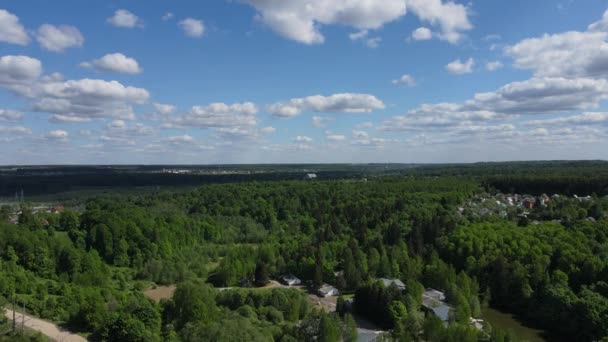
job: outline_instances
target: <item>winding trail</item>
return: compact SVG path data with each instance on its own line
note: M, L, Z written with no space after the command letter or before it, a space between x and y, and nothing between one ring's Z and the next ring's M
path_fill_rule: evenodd
M15 312L15 318L18 326L20 326L25 318L24 326L32 330L37 331L57 342L88 342L85 338L79 335L70 332L59 327L55 323L48 322L32 316L22 314L18 312ZM4 316L10 320L13 320L13 311L9 309L4 309Z

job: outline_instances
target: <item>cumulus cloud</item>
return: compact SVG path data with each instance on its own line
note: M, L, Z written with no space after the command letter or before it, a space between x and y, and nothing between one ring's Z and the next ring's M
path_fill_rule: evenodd
M352 133L354 138L359 139L365 139L369 138L369 134L365 131L355 130L354 129Z
M431 30L425 27L420 27L413 31L411 35L413 39L419 41L432 39L432 34Z
M353 27L360 30L378 29L387 23L395 20L406 14L406 7L405 0L386 0L381 2L364 0L338 1L313 0L304 2L297 0L269 1L265 0L243 0L247 3L255 7L258 12L257 18L275 32L285 38L307 44L314 44L323 43L325 39L320 30L322 25L338 24Z
M61 52L68 48L75 47L81 47L84 42L84 38L80 31L74 26L63 25L57 26L46 24L40 26L35 35L36 39L43 49L55 52Z
M373 95L366 94L346 93L340 93L328 96L316 95L303 98L295 98L285 102L280 102L267 106L267 111L276 117L283 118L287 118L296 116L300 114L304 111L321 112L346 113L368 113L378 109L385 109L384 103Z
M313 141L313 139L307 136L296 136L294 139L295 142L301 142L308 143Z
M136 74L141 72L142 70L136 60L132 58L126 56L121 53L113 53L111 54L107 54L100 58L89 62L85 62L81 63L81 66L86 67L90 67L94 68L99 71L106 72L111 72L132 74Z
M248 102L229 104L221 103L215 103L205 106L195 106L186 114L171 120L164 126L167 128L185 128L189 127L210 128L252 127L257 124L256 116L258 109L254 103Z
M326 138L328 141L337 142L345 141L346 139L346 137L344 135L328 134L327 133Z
M122 141L130 144L135 142L137 137L143 137L152 136L157 133L157 129L140 123L128 123L123 120L120 119L112 121L106 125L103 136L106 142L118 142Z
M14 110L4 109L0 109L0 122L14 122L19 121L24 117L23 113Z
M416 81L414 77L408 74L404 74L398 79L392 81L393 84L398 85L405 85L409 87L413 87L416 86Z
M73 116L58 114L54 114L49 118L49 122L54 123L81 123L88 122L92 121L92 119L85 117Z
M164 139L163 140L170 143L175 144L182 144L189 143L187 144L194 142L194 138L192 136L188 135L179 135L177 136L171 136Z
M468 9L463 5L450 1L444 3L442 0L406 0L409 9L423 21L427 22L434 26L438 26L440 30L439 38L453 44L461 41L463 37L463 32L470 30L473 27L468 18Z
M29 44L30 40L29 36L24 28L20 22L18 17L4 9L0 9L0 42L3 42L20 45L25 45Z
M30 128L21 126L0 126L0 134L22 135L28 135L32 133L32 131Z
M349 38L353 41L362 41L367 47L372 48L377 48L382 40L382 38L380 37L370 37L368 36L369 32L368 30L361 30L363 31L356 32L349 35Z
M509 114L529 114L552 113L596 108L601 100L608 98L608 81L584 78L570 79L558 77L547 77L543 78L533 78L525 81L509 83L494 92L480 93L476 94L473 99L466 102L464 108L479 110L486 110Z
M524 81L510 83L493 92L475 94L473 98L461 103L450 103L426 104L401 116L396 116L383 122L379 129L393 131L414 131L432 129L443 129L483 122L501 120L520 115L546 114L589 109L598 107L600 101L608 98L608 81L593 79L534 78Z
M174 14L172 12L168 12L164 14L161 18L161 20L166 21L168 21L174 18Z
M478 110L467 110L462 104L448 103L440 103L438 104L425 104L416 109L409 111L406 115L393 117L383 122L379 128L386 131L426 131L430 129L443 129L476 122L486 122L505 118L505 116L492 111Z
M115 27L126 28L143 27L143 21L134 14L127 10L123 9L118 9L120 10L116 10L113 16L107 19L107 22Z
M268 127L264 127L259 130L261 134L268 134L275 133L277 129L271 126L266 126Z
M538 120L531 120L524 123L529 126L560 126L583 125L608 124L608 112L587 112L577 115Z
M571 31L555 34L548 34L538 37L525 39L505 49L506 54L513 58L515 67L523 69L533 70L536 76L583 77L608 77L608 10L601 20L589 25L587 32Z
M38 84L36 98L32 106L33 110L60 115L66 118L72 118L77 121L81 119L114 118L132 119L134 117L132 105L145 103L149 97L148 90L124 85L116 81L109 81L93 79L82 79L59 82L50 82Z
M8 109L4 109L0 108L0 121L8 122L12 122L19 121L24 118L23 117L23 113L19 112L15 110Z
M234 127L223 127L215 128L215 137L219 139L223 140L223 143L232 144L239 141L250 141L260 139L264 135L270 134L275 132L277 130L273 127L258 128L251 126L236 126Z
M332 117L328 117L314 116L312 118L312 123L314 127L319 128L325 128L326 126L326 122L336 120Z
M26 96L32 92L31 83L40 77L42 70L42 65L39 60L27 56L17 55L18 56L9 55L0 57L0 86L4 87L18 94Z
M46 138L50 140L54 140L57 141L57 140L61 141L65 141L68 139L69 135L69 133L67 131L63 130L54 130L47 133Z
M187 18L180 21L178 24L182 29L187 36L195 38L199 38L203 36L205 32L205 27L203 21L191 18Z
M446 70L452 74L459 75L470 73L473 71L474 63L475 63L473 58L470 58L465 61L461 61L460 59L457 59L449 63L445 66Z
M66 80L59 74L52 74L41 77L42 71L42 66L39 60L26 56L0 56L0 87L6 88L31 101L31 110L53 114L51 118L54 122L83 122L91 119L102 118L117 118L130 119L134 117L132 105L147 103L149 96L147 89L125 86L119 82L94 79Z
M173 113L174 111L175 113L176 108L174 105L157 103L153 103L153 106L158 114L165 115L165 116Z
M503 67L503 63L499 61L490 61L492 62L487 62L485 66L486 70L491 71L495 71L502 68Z

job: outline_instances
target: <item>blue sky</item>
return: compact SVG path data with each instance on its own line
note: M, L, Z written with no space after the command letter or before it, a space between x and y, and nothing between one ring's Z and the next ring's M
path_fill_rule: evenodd
M327 0L91 1L71 0L59 1L22 0L0 2L0 164L161 163L460 162L548 159L608 159L608 125L608 0L531 1L359 0L331 1Z

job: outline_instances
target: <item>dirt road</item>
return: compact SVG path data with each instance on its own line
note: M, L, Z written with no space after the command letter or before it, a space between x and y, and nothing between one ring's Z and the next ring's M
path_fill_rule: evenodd
M62 329L55 324L43 320L27 315L24 316L20 313L16 312L15 315L18 327L22 324L23 318L25 318L25 326L31 330L38 331L44 335L55 341L62 342L87 342L87 340L83 337ZM5 317L12 321L13 318L13 311L5 308L4 313Z

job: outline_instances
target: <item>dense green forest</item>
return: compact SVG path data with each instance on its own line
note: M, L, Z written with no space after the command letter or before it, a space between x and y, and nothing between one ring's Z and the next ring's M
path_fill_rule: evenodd
M608 337L608 222L605 215L605 166L599 162L563 168L548 166L537 171L515 164L513 176L492 174L493 166L434 168L412 171L408 174L326 180L277 180L226 182L204 185L193 191L107 196L89 199L80 210L65 210L59 214L35 213L25 202L18 208L3 207L0 213L0 301L24 303L29 313L58 322L97 341L312 341L355 341L357 334L354 316L365 318L388 332L386 337L401 341L517 341L517 335L486 325L480 330L469 324L488 306L516 314L528 324L544 329L552 340L593 341ZM527 219L461 214L457 209L472 198L488 191L516 192L534 195L560 193L565 197L529 211ZM423 293L428 287L444 292L451 311L446 324L422 306ZM335 312L315 308L307 294L326 282L340 289ZM178 284L174 296L157 303L144 296L143 290L154 285ZM303 288L263 288L270 280L292 273L306 282ZM381 278L402 280L406 290L382 284ZM580 195L596 194L585 201L566 198L575 191ZM17 224L7 223L13 211L20 211ZM485 175L476 169L487 167Z

